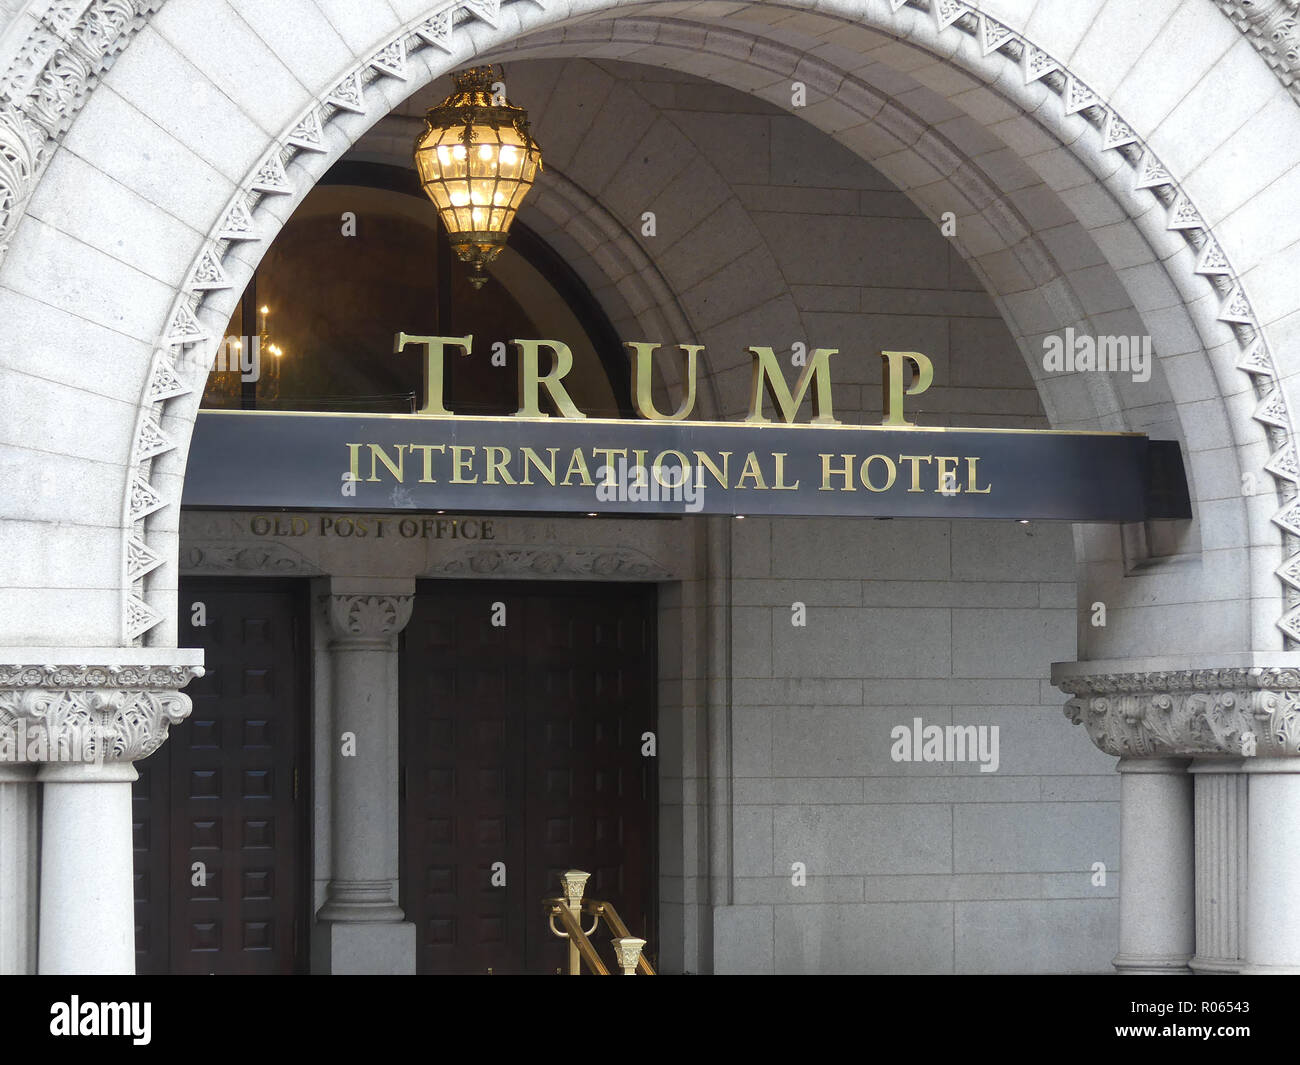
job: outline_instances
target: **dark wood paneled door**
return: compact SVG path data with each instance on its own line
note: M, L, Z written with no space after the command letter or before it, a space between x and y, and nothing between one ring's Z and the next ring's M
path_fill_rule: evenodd
M402 640L402 906L417 928L417 970L424 973L553 973L568 960L565 945L550 933L539 900L559 894L558 874L574 867L590 871L587 895L612 901L634 934L644 938L655 953L657 904L657 759L642 755L643 734L656 730L656 603L654 585L472 581L420 582L414 612Z
M186 687L194 709L156 753L137 765L140 777L134 788L137 972L145 973L257 974L306 972L309 912L306 804L299 798L308 779L307 742L308 615L305 588L289 582L195 580L180 582L180 643L205 650L205 674Z

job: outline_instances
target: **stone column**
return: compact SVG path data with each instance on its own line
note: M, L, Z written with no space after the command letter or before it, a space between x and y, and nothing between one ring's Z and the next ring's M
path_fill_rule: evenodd
M35 970L36 952L36 855L37 839L35 765L7 761L0 754L0 975L32 974Z
M1121 775L1121 839L1119 951L1113 962L1118 972L1132 974L1185 974L1194 949L1194 872L1192 783L1185 759L1145 759L1121 757L1117 767Z
M327 605L333 637L330 647L332 684L331 840L332 866L326 901L318 913L316 949L325 953L317 961L331 973L415 973L415 930L398 906L399 829L397 736L399 716L397 636L410 618L414 588L413 580L333 579Z
M1300 974L1300 908L1297 904L1297 893L1300 889L1300 758L1251 760L1244 766L1249 782L1247 893L1243 974ZM1300 731L1295 702L1291 702L1290 741L1295 745ZM1294 690L1287 695L1294 698Z
M1196 909L1196 954L1191 963L1193 971L1211 973L1238 973L1242 965L1247 874L1247 780L1242 760L1204 759L1196 762L1190 770L1195 780Z
M170 726L190 714L190 700L178 690L201 672L201 650L115 648L74 650L82 661L115 661L115 665L0 665L0 727L20 740L10 746L12 760L36 765L42 788L39 907L39 971L43 974L132 974L135 965L131 783L137 777L132 763L153 753L166 740ZM70 654L65 650L21 649L7 653L8 661L57 662Z
M83 764L44 764L38 774L43 786L39 957L41 974L133 974L135 960L131 786L138 776L130 761Z
M1300 972L1300 913L1293 901L1300 878L1300 681L1294 655L1255 653L1223 657L1229 660L1211 667L1183 657L1135 662L1057 663L1053 668L1053 683L1073 696L1065 711L1103 751L1121 758L1125 818L1144 803L1183 807L1184 800L1172 783L1129 787L1128 776L1158 779L1169 771L1159 764L1193 759L1195 784L1195 861L1185 859L1194 833L1152 819L1132 832L1125 823L1121 894L1121 951L1115 965L1122 970L1158 971L1139 960L1167 958L1166 972L1185 950L1183 913L1190 870L1194 868L1197 952L1192 969L1224 972ZM1145 938L1140 953L1131 953L1124 937L1137 919L1161 931ZM1163 890L1156 888L1157 877L1176 881ZM1128 863L1133 859L1139 863L1136 878Z

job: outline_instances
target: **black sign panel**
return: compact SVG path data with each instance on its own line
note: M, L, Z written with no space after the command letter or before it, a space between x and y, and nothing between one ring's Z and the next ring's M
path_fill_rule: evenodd
M205 411L196 421L183 498L185 506L217 508L353 509L373 512L413 510L652 514L846 515L1130 522L1152 517L1186 517L1162 502L1158 514L1147 502L1152 485L1152 444L1144 435L1015 430L624 421ZM1161 446L1163 477L1168 478L1169 448ZM1166 489L1160 499L1186 496Z

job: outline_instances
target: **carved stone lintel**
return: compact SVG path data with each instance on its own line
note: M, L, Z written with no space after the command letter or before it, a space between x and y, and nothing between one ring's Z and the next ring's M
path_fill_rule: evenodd
M316 575L321 572L316 565L299 553L283 545L273 543L248 545L201 542L186 543L180 558L181 571L186 574L229 573L246 573Z
M1118 757L1137 758L1204 755L1243 757L1300 757L1300 667L1254 667L1246 667L1066 676L1056 681L1058 687L1073 696L1063 710L1073 723L1082 724L1101 751Z
M383 594L378 595L342 594L325 597L336 644L386 643L403 629L410 619L414 596Z
M670 572L653 559L639 551L629 548L559 548L522 546L463 549L436 563L428 571L430 575L515 577L520 576L594 577L607 579L656 580L669 578Z
M0 665L0 762L134 762L155 752L167 738L170 726L189 716L192 701L178 690L205 671L199 665L5 665Z

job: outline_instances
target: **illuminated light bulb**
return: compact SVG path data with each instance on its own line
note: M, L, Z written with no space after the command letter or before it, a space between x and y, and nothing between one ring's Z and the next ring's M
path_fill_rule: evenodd
M518 161L517 150L511 146L507 145L502 147L500 154L500 163L511 165Z
M453 206L458 207L467 206L470 201L468 192L461 190L457 190L450 193L450 201Z
M460 161L465 159L467 154L465 146L460 144L458 144L453 147L453 156L456 160Z
M490 161L493 157L494 153L493 146L489 144L484 144L479 147L478 155L480 159Z
M265 316L265 315L269 314L269 310L268 306L264 305L260 309L260 313Z

